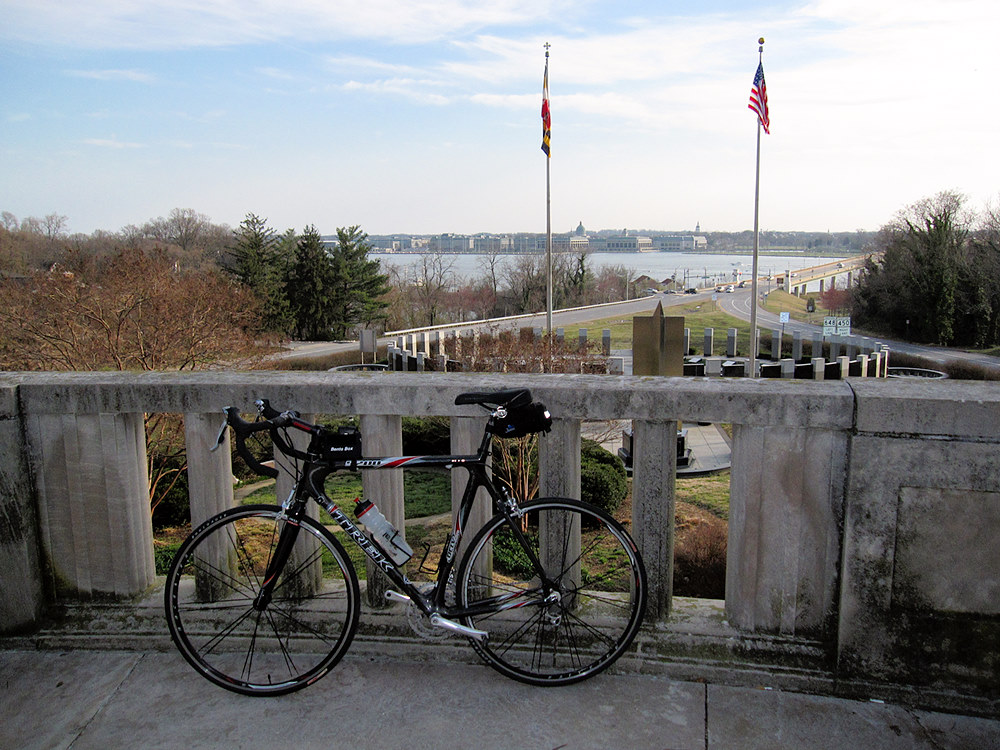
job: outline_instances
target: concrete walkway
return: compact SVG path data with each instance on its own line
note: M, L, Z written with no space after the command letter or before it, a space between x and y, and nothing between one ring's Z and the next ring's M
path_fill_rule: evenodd
M534 688L506 679L484 666L451 663L441 664L348 654L337 668L306 690L279 698L248 698L218 688L197 675L176 652L136 651L0 651L0 747L29 749L188 748L477 748L563 748L779 749L836 748L891 750L895 748L1000 748L1000 721L907 709L899 706L754 688L680 681L652 675L606 674L564 688Z

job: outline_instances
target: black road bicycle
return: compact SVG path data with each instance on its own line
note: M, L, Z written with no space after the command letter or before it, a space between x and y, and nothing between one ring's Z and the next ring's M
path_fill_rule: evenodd
M502 674L533 685L564 685L588 678L610 666L631 644L643 620L647 582L642 560L628 532L604 510L574 499L546 498L519 504L492 478L488 463L494 437L514 437L550 429L551 417L526 388L458 395L455 404L478 404L491 412L477 454L361 458L361 435L354 427L328 428L303 421L295 411L277 412L265 401L257 401L258 421L245 422L235 407L228 407L216 447L222 444L227 425L233 429L237 452L259 474L275 477L277 469L261 464L247 447L247 439L265 430L296 476L295 487L283 505L245 505L222 512L195 528L178 550L165 580L165 609L172 639L187 661L207 679L227 689L251 696L279 695L306 687L325 675L344 655L359 625L360 589L357 575L333 529L306 514L311 499L325 509L346 538L356 543L393 585L386 598L407 603L412 627L422 634L456 634L467 637L483 659ZM466 469L470 476L438 566L436 582L419 584L409 580L404 568L413 551L370 502L357 502L354 521L325 495L324 480L337 469L372 470L422 466ZM496 514L474 534L456 570L456 555L478 488L486 488ZM306 450L292 447L291 430L309 434Z

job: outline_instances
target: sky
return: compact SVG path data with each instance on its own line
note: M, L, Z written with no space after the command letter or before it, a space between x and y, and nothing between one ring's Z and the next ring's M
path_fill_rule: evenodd
M0 209L18 217L64 215L68 232L116 231L187 207L234 228L251 212L279 231L313 225L323 234L356 224L370 234L407 233L546 232L546 157L540 148L542 79L548 42L552 134L549 173L552 231L615 229L739 231L753 228L758 121L748 105L761 36L764 62L772 132L760 135L759 228L810 231L876 230L909 204L949 189L964 194L974 211L992 205L999 195L1000 54L994 47L1000 7L996 0L699 0L84 0L0 0Z

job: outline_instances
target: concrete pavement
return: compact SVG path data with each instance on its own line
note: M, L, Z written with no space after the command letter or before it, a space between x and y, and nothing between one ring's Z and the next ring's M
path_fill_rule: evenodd
M514 682L476 664L422 662L395 657L350 654L325 678L296 694L266 699L245 697L220 689L198 676L175 651L30 651L0 650L0 747L21 749L194 748L475 748L479 750L502 748L754 749L861 748L1000 748L1000 721L909 709L885 703L856 701L758 688L676 680L656 675L606 673L579 684L560 688L536 688Z

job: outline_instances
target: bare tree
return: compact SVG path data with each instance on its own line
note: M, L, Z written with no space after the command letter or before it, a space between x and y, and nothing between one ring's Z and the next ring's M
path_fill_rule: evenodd
M44 233L49 242L54 242L64 233L66 225L68 221L68 217L54 213L46 215L42 220L41 226Z
M453 291L455 283L454 260L440 253L421 254L419 263L415 266L414 297L419 309L419 314L425 324L432 326L438 324L441 310L446 307L446 296Z

